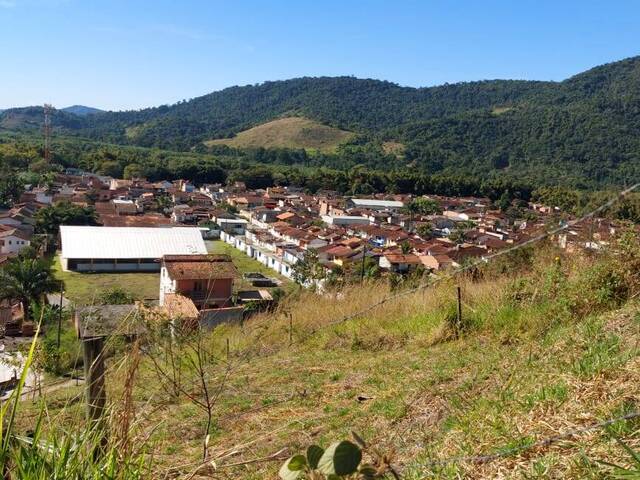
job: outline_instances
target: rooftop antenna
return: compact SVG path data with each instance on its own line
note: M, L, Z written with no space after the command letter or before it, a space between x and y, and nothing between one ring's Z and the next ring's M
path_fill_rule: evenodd
M50 164L51 156L51 115L54 107L50 104L44 104L44 159L47 164Z

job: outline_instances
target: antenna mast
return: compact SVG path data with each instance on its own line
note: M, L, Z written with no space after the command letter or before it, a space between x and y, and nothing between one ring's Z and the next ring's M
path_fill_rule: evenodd
M51 115L53 108L51 104L44 104L44 159L47 164L50 164L51 156Z

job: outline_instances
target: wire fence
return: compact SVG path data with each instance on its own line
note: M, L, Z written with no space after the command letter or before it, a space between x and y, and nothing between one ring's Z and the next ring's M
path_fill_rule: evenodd
M542 233L532 238L508 248L499 251L472 262L466 265L458 267L449 272L421 284L415 287L384 298L374 303L370 306L357 312L351 313L329 323L329 325L335 325L361 316L388 302L402 298L430 287L436 284L454 277L461 273L474 269L482 265L489 263L497 258L507 255L515 251L537 243L559 233L592 217L605 210L629 193L640 187L640 183L637 183L632 186L622 191L597 208L578 218L567 222L560 226Z
M498 459L508 457L522 453L526 451L540 448L544 448L562 441L594 431L606 428L619 422L626 422L640 417L640 411L635 411L624 415L595 423L580 428L576 428L559 434L550 436L536 441L517 446L507 448L490 453L481 455L472 455L456 456L443 459L435 459L420 463L419 467L428 468L453 464L462 464L466 463L479 464L488 463Z
M457 267L449 272L428 280L415 287L389 295L358 311L349 313L330 321L323 323L323 327L334 326L361 317L387 303L395 301L416 293L470 270L489 263L500 257L507 255L515 251L532 245L569 229L574 226L594 217L614 204L626 195L640 187L640 183L637 183L623 190L603 204L576 219L569 221L518 244L486 256L463 266ZM424 467L463 462L484 463L528 450L547 446L577 435L608 426L620 421L630 420L640 416L640 412L634 412L624 416L611 419L540 440L529 444L514 447L483 455L454 457L425 463ZM245 349L242 355L246 361L250 358L250 353L267 329L260 329L260 335ZM290 332L289 345L302 342L316 332L312 331L307 335L301 335L293 339ZM288 401L295 397L292 397L283 401ZM290 318L290 329L292 323Z
M430 279L414 287L384 297L363 309L343 315L333 320L323 323L324 327L337 325L363 316L389 302L393 302L431 287L436 284L455 277L460 274L491 262L498 258L541 241L566 230L597 215L611 206L629 193L640 187L640 183L637 183L623 190L603 204L580 217L553 228L525 241L454 269L449 272ZM532 449L544 447L561 441L565 439L598 429L604 428L620 421L625 421L640 417L640 412L633 412L626 415L576 429L527 444L506 449L483 455L454 457L426 462L421 465L426 468L451 463L484 463ZM229 369L235 370L251 359L257 345L268 329L260 329L259 335L254 337L249 345L241 351L234 352L233 358L225 361L221 358L217 359ZM310 331L308 335L301 335L294 339L290 337L289 344L299 343L304 341L315 333ZM39 387L44 389L64 382L66 380L50 382ZM277 405L291 400L297 396L293 395L273 404Z

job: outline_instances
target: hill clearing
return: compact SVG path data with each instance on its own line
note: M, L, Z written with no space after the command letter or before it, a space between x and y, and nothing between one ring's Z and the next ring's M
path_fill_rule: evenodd
M206 146L219 145L224 145L237 148L285 148L327 151L332 151L341 143L353 137L354 133L325 125L315 121L300 117L287 117L265 123L241 132L232 138L209 140L204 142Z

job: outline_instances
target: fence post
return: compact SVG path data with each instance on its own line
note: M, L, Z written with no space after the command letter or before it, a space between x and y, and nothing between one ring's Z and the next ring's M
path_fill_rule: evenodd
M289 320L289 345L291 346L293 342L293 325L292 316L291 312L288 312Z
M57 343L57 349L59 355L59 353L61 342L61 335L62 317L63 291L64 291L61 287L60 292L60 299L58 316ZM59 357L58 360L59 362Z
M230 341L228 337L226 339L226 355L228 361L230 354Z
M462 287L458 286L456 287L457 291L457 320L458 334L462 329L462 307L461 292L461 288Z
M98 425L102 423L106 402L106 395L104 379L105 372L104 367L104 341L103 337L83 338L83 345L85 377L87 401L87 415L88 421L98 428L102 429L104 425ZM104 451L107 442L106 433L103 429L102 433L101 443L102 451L96 450L96 455L100 455Z

